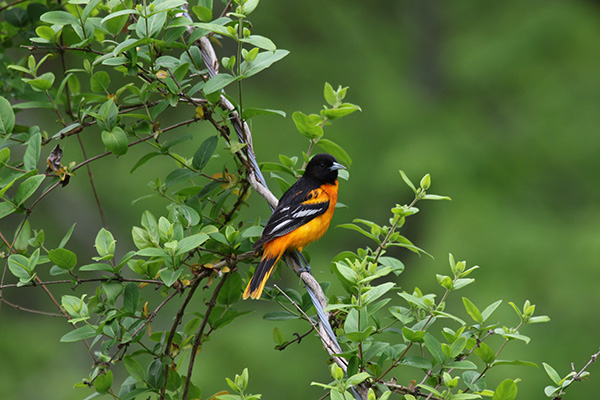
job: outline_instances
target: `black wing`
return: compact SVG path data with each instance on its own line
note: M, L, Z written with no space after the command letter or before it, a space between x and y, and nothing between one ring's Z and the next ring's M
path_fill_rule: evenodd
M309 184L301 178L298 182L288 189L280 200L278 205L269 219L263 231L261 238L255 243L254 247L257 248L263 244L275 238L283 236L289 233L312 220L316 217L325 213L329 207L330 202L327 197L323 196L324 192L318 186Z

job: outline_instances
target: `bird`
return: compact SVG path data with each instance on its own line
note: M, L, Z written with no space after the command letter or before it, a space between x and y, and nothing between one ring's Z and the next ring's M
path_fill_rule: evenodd
M326 153L320 153L311 158L307 165L303 174L283 195L264 228L261 236L254 245L255 250L263 248L262 258L258 265L243 294L243 298L259 299L264 289L266 282L274 270L278 262L286 251L297 250L301 252L305 246L321 238L329 227L337 201L338 193L338 170L347 168L338 162L335 157Z

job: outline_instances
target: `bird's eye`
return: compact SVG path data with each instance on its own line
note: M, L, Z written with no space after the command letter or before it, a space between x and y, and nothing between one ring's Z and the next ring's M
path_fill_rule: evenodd
M321 168L325 169L326 167L325 163L320 163L320 168Z

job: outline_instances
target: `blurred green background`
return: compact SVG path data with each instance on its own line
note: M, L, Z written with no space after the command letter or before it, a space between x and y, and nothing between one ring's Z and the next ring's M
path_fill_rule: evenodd
M527 299L537 305L536 313L550 315L551 323L525 327L521 332L532 337L531 344L511 343L501 358L535 361L541 368L500 367L487 378L492 387L504 378L520 378L518 399L544 398L543 388L550 383L540 363L548 362L562 375L584 364L599 347L600 319L594 310L600 303L598 256L600 249L600 191L597 177L600 171L600 3L595 1L520 1L444 2L431 0L399 1L263 1L252 16L253 32L272 38L279 47L292 51L287 58L245 84L245 106L284 109L288 118L266 117L253 120L254 144L259 161L274 161L280 153L299 156L308 145L296 131L290 116L293 111L316 112L321 108L323 82L350 87L347 99L363 109L326 129L326 137L342 145L353 158L349 181L341 183L340 201L349 207L337 210L332 226L362 217L385 225L391 206L412 201L411 191L402 183L397 170L403 169L415 182L428 172L434 181L430 192L451 196L454 201L422 203L420 214L410 219L402 232L436 258L418 257L408 252L398 253L407 268L397 281L408 292L415 287L439 293L434 273L448 273L447 253L482 267L475 274L476 284L456 294L454 310L461 310L460 296L468 297L481 308L500 298L505 300L495 317L516 326L516 317L507 302L521 304ZM223 377L240 373L245 365L251 370L249 392L263 393L263 399L318 399L324 392L309 385L310 381L329 382L327 359L318 339L311 337L281 353L273 349L272 330L277 325L289 336L306 331L306 324L278 323L262 320L263 313L278 309L272 303L246 302L244 307L258 311L236 321L215 335L200 353L195 378L205 397L227 388ZM86 376L90 362L82 345L57 342L69 328L62 319L17 312L3 304L0 316L0 399L83 399L92 392L71 387ZM132 200L148 193L147 183L154 175L164 177L174 166L161 158L130 175L129 170L147 149L133 149L124 158L106 158L92 165L110 229L123 249L131 245L130 230L147 207L157 216L165 213L163 201L143 201L130 205ZM63 234L74 221L78 223L71 247L79 247L79 260L92 256L93 239L101 225L85 172L81 170L69 186L53 193L33 214L32 225ZM340 251L366 245L355 232L332 228L322 240L310 247L313 270L319 280L330 280L328 262ZM25 306L52 311L40 288L4 291L7 298ZM566 399L590 399L597 392L600 370L592 364L590 381L571 386ZM268 206L254 193L247 216L268 216ZM76 141L66 143L65 161L82 160ZM198 144L211 130L209 126L195 125L180 131L199 133ZM16 118L38 118L42 128L54 120L52 115L20 115ZM281 284L299 288L296 278L285 268ZM399 383L407 384L415 370L398 371ZM95 147L88 147L88 155L104 151L98 138ZM71 292L69 288L56 288L56 294ZM194 298L200 305L206 293Z

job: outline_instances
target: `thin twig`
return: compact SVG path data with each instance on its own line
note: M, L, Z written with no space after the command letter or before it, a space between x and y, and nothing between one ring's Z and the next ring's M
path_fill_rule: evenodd
M591 364L592 363L597 361L598 357L600 357L600 350L596 353L592 354L589 361L584 365L582 369L573 376L573 380L580 381L582 377L582 375ZM572 368L574 372L574 366L572 363Z
M172 298L180 292L179 290L174 290L173 292L159 304L152 313L150 313L144 323L132 334L132 338L135 338L140 332L142 330L153 321L153 320L162 307L168 303Z
M164 355L171 356L171 348L178 325L180 324L186 309L195 292L199 286L203 278L209 275L211 271L207 269L201 271L201 273L190 285L190 289L184 301L178 311L173 322L165 347ZM165 375L163 387L161 389L160 399L165 398L166 390L170 368L170 365L165 365Z
M78 278L69 280L43 281L38 282L27 285L21 287L29 287L62 284L74 283L77 285L84 283L97 282L103 282L114 281L125 282L142 283L149 284L164 285L163 281L159 280L142 279L132 278L125 278L120 276L118 277L90 278L82 279ZM19 284L8 284L0 286L0 289L8 288L13 287L17 287Z
M4 298L0 298L1 302L5 303L11 307L18 310L36 314L39 314L47 316L55 317L64 318L64 315L62 314L55 313L32 309L13 303L9 301Z
M182 397L182 400L187 400L187 398L193 370L195 358L199 347L202 342L202 337L205 329L208 323L208 320L216 304L216 300L219 293L224 284L231 273L228 273L223 275L223 276L217 285L207 306L206 312L196 335L190 356L190 359L186 376L187 377Z
M4 10L21 3L26 1L28 0L17 0L16 2L10 3L3 7L0 7L0 13L4 11Z

